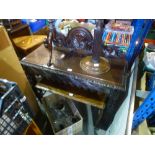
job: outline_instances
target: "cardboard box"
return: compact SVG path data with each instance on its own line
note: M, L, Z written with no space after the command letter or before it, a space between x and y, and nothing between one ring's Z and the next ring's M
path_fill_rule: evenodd
M78 110L74 104L75 103L71 100L66 98L59 95L53 94L49 92L47 92L44 96L42 100L43 102L44 107L46 111L47 116L49 120L53 131L55 135L74 135L80 133L83 129L83 119ZM77 118L75 123L70 124L69 126L64 126L66 127L59 129L61 130L57 130L55 126L56 126L55 122L57 121L58 122L56 118L59 115L54 115L55 111L53 113L51 109L52 107L54 110L54 105L59 104L60 104L60 100L61 102L63 101L65 105L65 108L68 108L68 111L69 112L65 115L70 116L70 114L68 114L70 111L72 114L74 119L75 117ZM64 118L63 116L63 119L68 119L68 117ZM61 119L62 118L58 119L61 120ZM58 111L59 113L59 110Z

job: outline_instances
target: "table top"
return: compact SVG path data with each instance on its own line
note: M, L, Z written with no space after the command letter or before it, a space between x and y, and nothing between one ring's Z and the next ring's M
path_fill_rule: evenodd
M63 53L59 51L55 50L53 50L52 62L54 65L54 67L47 67L47 61L48 63L50 53L48 49L43 46L45 45L41 45L41 46L28 55L24 58L23 57L22 62L28 64L32 65L45 67L45 68L50 70L51 71L57 71L62 72L68 74L72 74L76 76L80 76L82 78L88 79L99 82L99 83L108 85L108 87L125 90L126 86L127 77L126 68L126 61L122 59L109 59L111 68L109 71L100 75L92 75L87 73L81 69L80 64L81 57L75 56L68 57Z

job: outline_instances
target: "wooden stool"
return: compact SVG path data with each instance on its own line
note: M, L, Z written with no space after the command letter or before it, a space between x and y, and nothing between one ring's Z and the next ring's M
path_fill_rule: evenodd
M20 52L24 53L25 57L27 55L42 44L44 40L47 36L45 35L32 35L30 36L24 36L16 38L13 39L13 42L16 47L19 48Z

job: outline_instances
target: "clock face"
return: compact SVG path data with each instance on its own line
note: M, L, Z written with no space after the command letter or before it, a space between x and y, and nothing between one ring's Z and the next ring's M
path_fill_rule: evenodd
M70 49L71 48L78 50L90 50L91 48L91 43L93 39L93 38L90 32L85 28L81 27L76 27L78 28L74 28L71 30L70 31L67 37L67 45Z

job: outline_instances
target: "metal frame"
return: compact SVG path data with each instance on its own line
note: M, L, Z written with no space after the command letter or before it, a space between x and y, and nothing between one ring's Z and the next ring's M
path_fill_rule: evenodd
M138 127L143 121L154 113L155 109L155 87L149 94L147 97L137 110L135 111L133 119L132 129L134 129Z
M130 45L127 52L126 57L126 58L129 63L129 64L133 64L132 63L135 59L140 53L141 52L140 50L143 44L144 40L144 39L146 36L153 22L153 20L149 19L136 19L138 20L133 20L132 26L133 24L134 28L134 32L131 40Z

